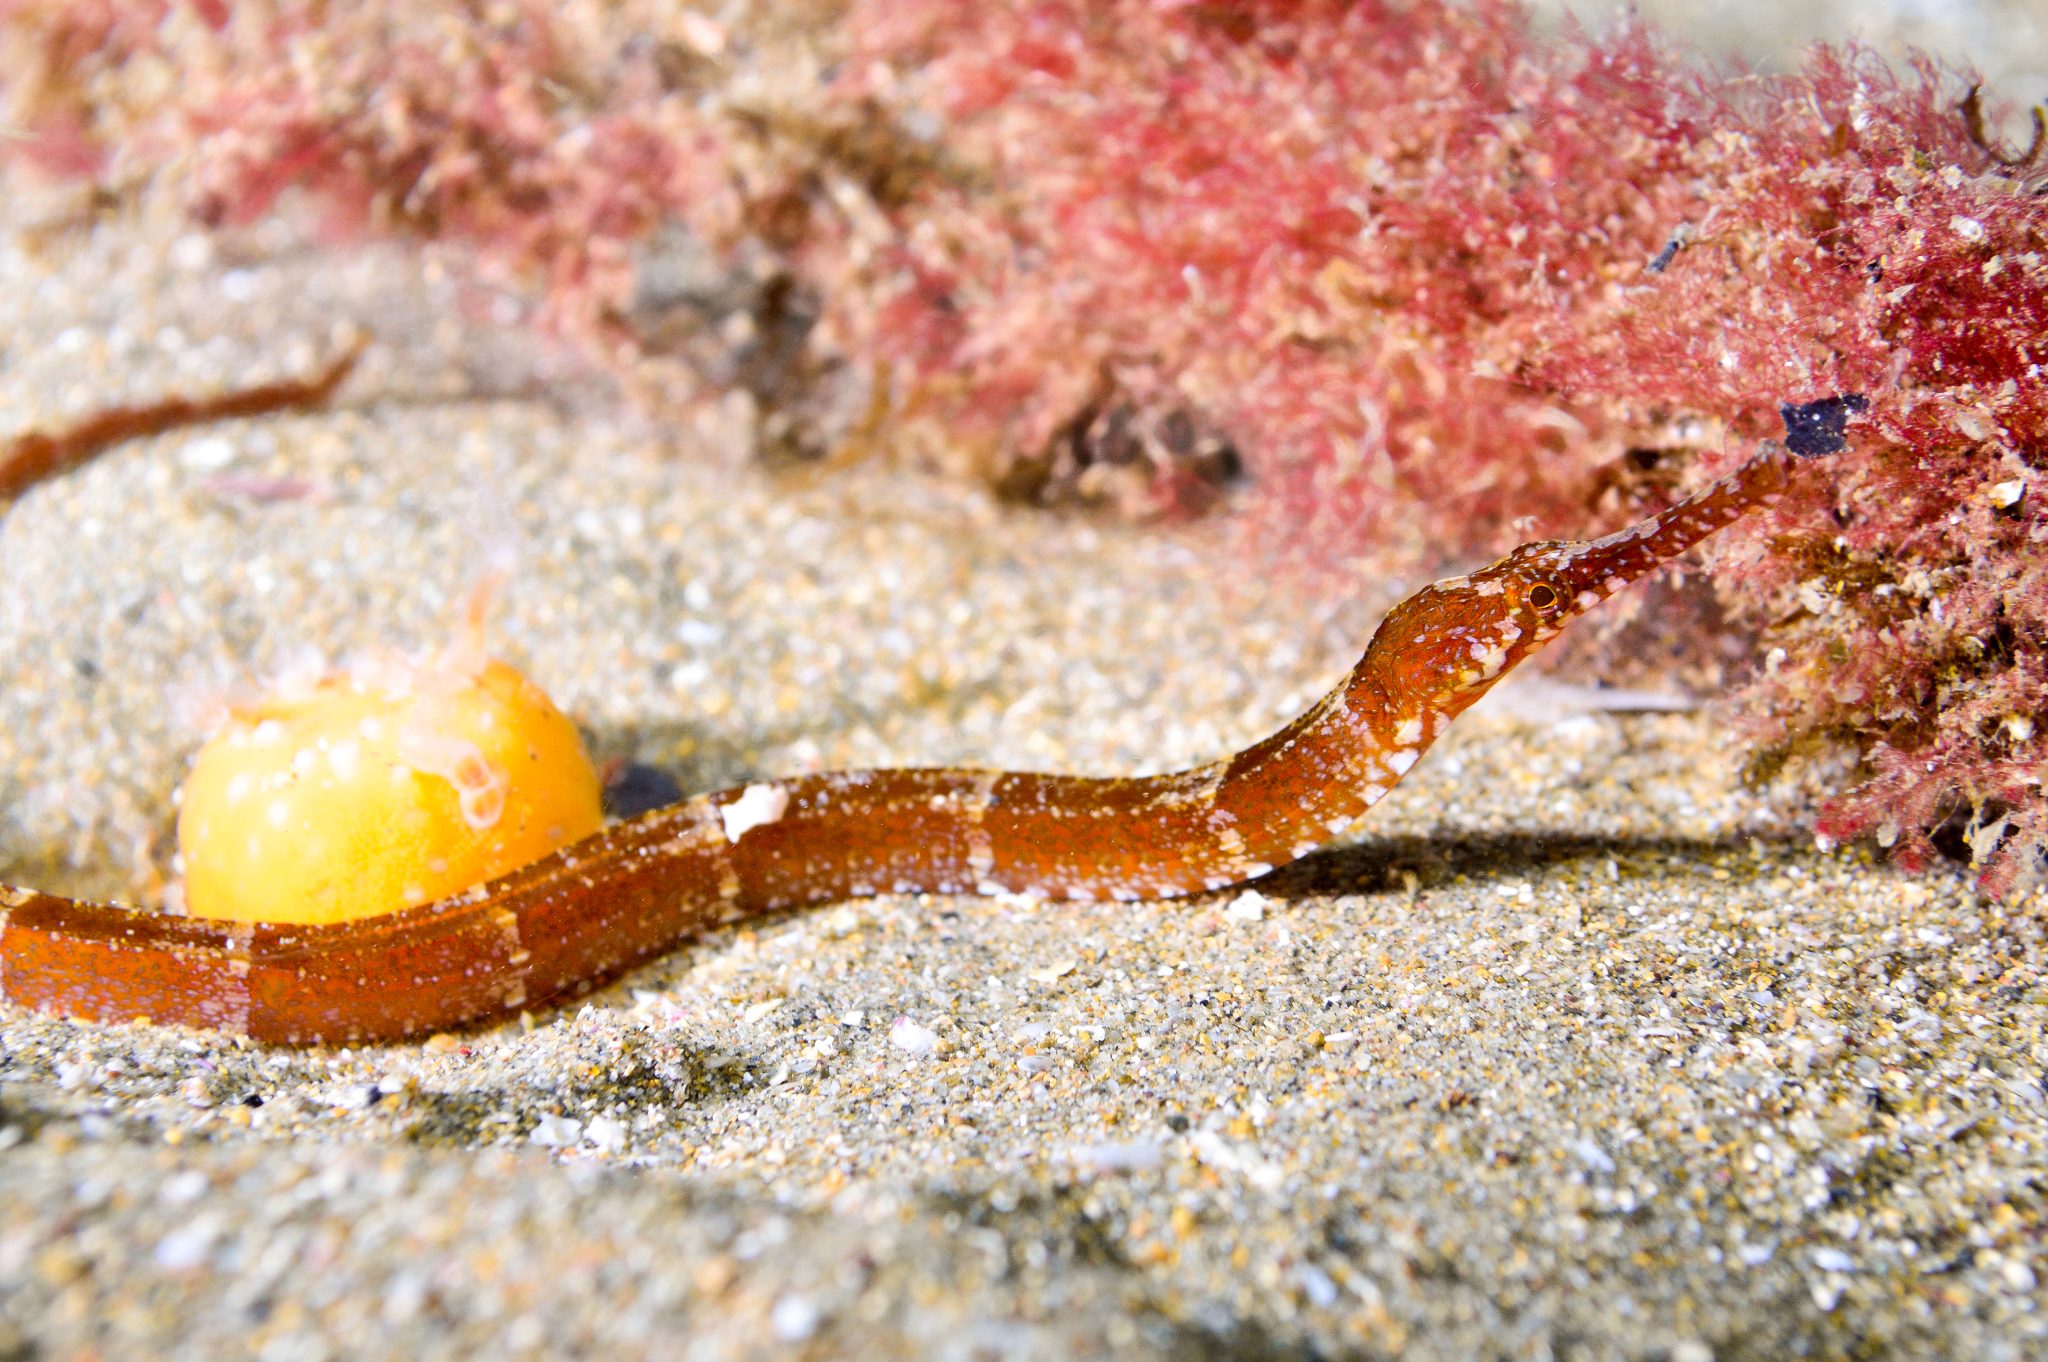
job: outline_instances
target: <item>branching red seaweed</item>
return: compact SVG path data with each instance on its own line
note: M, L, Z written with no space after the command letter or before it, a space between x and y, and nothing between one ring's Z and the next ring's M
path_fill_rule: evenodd
M1962 810L1987 889L2009 890L2034 873L2048 823L2036 732L2048 645L2039 464L2048 445L2046 201L2018 176L2026 160L1987 141L1980 97L1926 62L1901 75L1867 54L1819 47L1788 77L1701 75L1643 27L1546 46L1508 5L993 5L930 0L855 7L860 34L896 83L952 119L954 141L991 165L1000 199L956 193L935 202L904 247L903 283L875 329L876 346L947 395L937 414L1028 449L1108 376L1139 405L1194 408L1243 449L1265 491L1260 515L1298 544L1354 545L1395 506L1423 523L1444 552L1469 551L1519 525L1576 531L1613 477L1627 432L1658 431L1711 472L1727 437L1774 431L1781 404L1865 392L1852 473L1743 529L1717 555L1717 579L1732 608L1762 630L1773 663L1738 694L1764 758L1845 744L1863 757L1862 777L1822 810L1824 835L1874 835L1911 863L1926 857L1930 832Z

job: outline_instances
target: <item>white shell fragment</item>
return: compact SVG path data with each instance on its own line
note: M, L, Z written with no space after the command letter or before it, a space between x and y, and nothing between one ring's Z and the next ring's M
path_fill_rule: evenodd
M1266 897L1254 890L1244 890L1224 910L1224 916L1233 922L1254 923L1263 921L1268 901Z
M893 1047L913 1057L922 1057L930 1055L936 1051L939 1039L936 1033L905 1016L900 1016L892 1023L889 1033L889 1041Z

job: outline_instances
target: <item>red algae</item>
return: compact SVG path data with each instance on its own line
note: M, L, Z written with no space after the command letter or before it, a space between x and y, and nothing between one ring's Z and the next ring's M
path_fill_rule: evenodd
M1926 62L1903 74L1856 50L1818 48L1788 77L1703 74L1642 26L1546 45L1508 5L969 5L935 0L859 10L876 61L914 54L900 78L950 115L955 138L994 166L1000 200L956 194L936 205L904 250L912 265L876 343L947 385L945 413L1027 448L1105 374L1137 404L1191 406L1230 434L1264 487L1256 518L1311 557L1352 553L1399 509L1450 555L1497 543L1514 526L1582 533L1630 432L1661 431L1707 473L1724 466L1723 441L1777 433L1781 406L1862 393L1846 464L1734 533L1711 560L1726 604L1760 633L1773 663L1735 694L1766 769L1790 754L1849 746L1861 765L1818 822L1824 836L1875 835L1910 864L1926 858L1933 830L1961 812L1987 889L2006 891L2033 874L2048 824L2035 731L2048 645L2037 466L2048 443L2048 277L2037 151L1989 144L1976 88Z

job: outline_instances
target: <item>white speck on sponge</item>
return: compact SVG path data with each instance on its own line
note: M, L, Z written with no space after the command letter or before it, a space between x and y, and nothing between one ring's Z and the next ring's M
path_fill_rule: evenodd
M788 791L781 786L769 784L749 784L739 798L719 809L725 836L729 844L736 844L745 833L759 826L776 822L786 813L789 803Z
M326 754L330 768L337 779L345 781L353 780L359 771L361 763L361 746L353 738L340 740L328 748Z

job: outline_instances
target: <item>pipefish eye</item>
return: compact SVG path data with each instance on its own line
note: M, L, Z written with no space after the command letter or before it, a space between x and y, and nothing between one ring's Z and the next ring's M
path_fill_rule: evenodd
M1528 587L1524 593L1525 602L1540 614L1548 616L1561 612L1567 602L1565 594L1558 588L1547 582L1539 581Z

